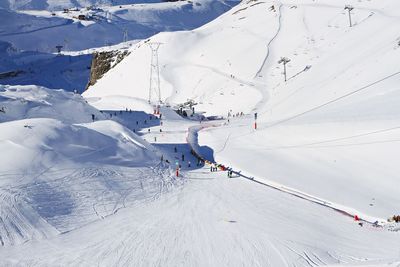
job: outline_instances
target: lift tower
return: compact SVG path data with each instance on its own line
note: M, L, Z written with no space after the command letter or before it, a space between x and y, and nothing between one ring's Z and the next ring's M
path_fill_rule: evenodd
M156 42L152 42L148 44L151 50L151 55L150 74L149 95L149 97L148 102L157 101L157 104L161 104L160 80L159 64L158 59L158 50L160 46L163 43ZM157 98L153 101L153 96Z
M349 25L350 27L354 26L352 24L351 15L351 11L355 8L350 5L346 5L344 9L348 11L349 21Z

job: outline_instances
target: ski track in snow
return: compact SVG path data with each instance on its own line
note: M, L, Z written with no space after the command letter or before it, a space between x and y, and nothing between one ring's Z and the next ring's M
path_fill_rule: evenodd
M143 175L153 178L163 176L161 168L138 169L139 176L136 172L94 167L92 168L56 170L48 170L48 174L59 176L53 178L54 187L71 187L83 197L78 205L82 211L76 215L90 220L82 224L76 219L71 218L67 221L76 226L47 240L6 247L0 251L0 264L42 266L54 265L73 266L79 265L90 266L240 266L314 266L345 262L347 249L361 251L365 257L373 259L377 257L373 248L363 245L366 231L377 238L381 235L386 235L384 231L369 231L354 224L349 220L335 214L321 206L309 205L287 194L254 184L240 178L227 179L224 172L209 173L206 168L183 169L182 176L174 182L169 180L162 180L154 186L146 186L142 198L138 192L143 191ZM176 143L189 138L187 129L181 129L195 123L182 120L182 124L168 121L168 110L163 110L164 117L163 136L153 130L148 133L144 130L144 137L150 141L154 135L158 135L158 142ZM79 188L92 179L102 181L106 188L99 191L90 184L84 188ZM318 226L314 230L320 238L310 238L307 228ZM123 181L132 176L138 177L122 187L114 182ZM164 156L172 161L177 154L163 150ZM351 237L351 242L342 242L341 235ZM62 218L53 218L52 223L63 223ZM329 231L338 231L338 223L342 232L331 235ZM22 259L19 255L20 249L27 251ZM181 148L183 153L188 153L190 148ZM90 201L84 196L91 196L97 201ZM196 161L187 154L187 160ZM38 183L30 186L36 187L42 185ZM332 242L341 245L331 246ZM386 255L392 255L389 249ZM349 262L358 262L354 259Z
M279 4L278 13L279 11L278 20L278 26L276 30L275 35L271 38L267 44L267 51L266 56L265 56L261 66L254 77L254 79L255 79L261 75L263 72L263 75L266 71L267 66L268 67L267 63L269 58L271 47L271 46L275 40L278 36L281 31L282 25L282 18L283 14L282 13L282 9L284 5L281 3Z

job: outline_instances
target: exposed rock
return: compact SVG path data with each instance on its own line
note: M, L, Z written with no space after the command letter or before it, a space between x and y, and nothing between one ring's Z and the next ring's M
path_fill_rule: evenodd
M15 77L26 72L22 71L23 70L15 70L17 71L12 71L8 72L0 73L0 79L3 79Z
M88 83L86 87L86 89L90 86L94 85L100 78L112 68L122 61L125 57L129 55L129 51L107 51L105 52L97 52L93 54L93 58L92 60L90 78Z

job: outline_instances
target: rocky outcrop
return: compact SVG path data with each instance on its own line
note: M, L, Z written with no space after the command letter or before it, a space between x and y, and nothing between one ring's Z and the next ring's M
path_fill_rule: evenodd
M108 51L104 52L97 52L93 54L93 57L91 65L91 69L90 78L88 83L86 87L86 89L91 86L95 84L98 80L102 78L104 74L108 72L110 69L114 67L119 63L127 56L129 55L129 51Z
M17 71L12 71L8 72L0 73L0 79L12 78L17 76L21 74L24 74L25 72L21 70L15 70Z

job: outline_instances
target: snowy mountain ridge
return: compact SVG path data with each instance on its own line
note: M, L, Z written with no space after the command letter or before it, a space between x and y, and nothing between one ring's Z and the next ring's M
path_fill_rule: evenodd
M6 0L1 3L0 7L13 10L61 10L65 8L79 8L92 6L107 5L109 6L114 5L136 4L145 3L156 3L162 1L155 0L151 1L143 0L60 0L46 0L42 1L32 0Z

